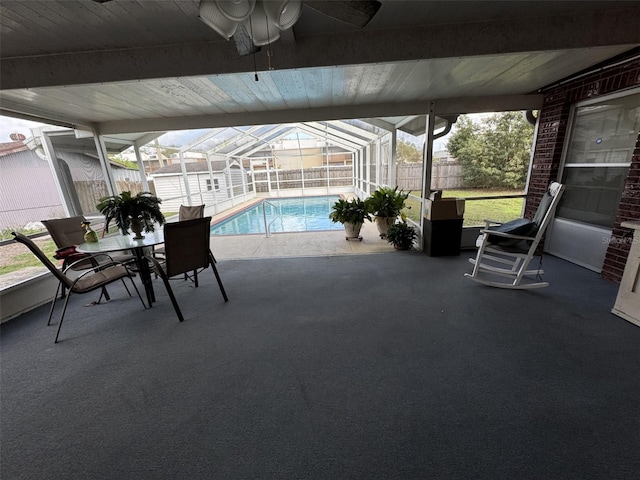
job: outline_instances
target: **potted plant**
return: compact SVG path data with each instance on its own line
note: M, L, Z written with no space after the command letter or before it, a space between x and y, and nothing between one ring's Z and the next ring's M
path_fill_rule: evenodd
M410 194L398 189L397 185L394 189L387 187L379 187L367 200L370 210L375 216L376 224L381 238L385 238L390 225L394 224L397 218L405 206L405 202Z
M414 228L403 219L402 221L390 225L387 231L386 237L387 241L393 245L397 250L410 250L413 246L413 242L417 237L417 233Z
M351 200L340 199L336 201L332 207L329 217L334 223L342 223L345 230L347 240L352 239L362 240L360 233L361 228L365 220L371 220L368 203L364 200L356 197Z
M151 232L155 231L155 223L162 225L165 223L165 218L160 209L161 200L150 192L141 192L133 196L130 191L124 191L118 195L102 198L96 208L105 216L105 227L107 230L112 219L123 235L127 235L130 228L136 234L135 239L140 239L145 237L141 235L142 231Z

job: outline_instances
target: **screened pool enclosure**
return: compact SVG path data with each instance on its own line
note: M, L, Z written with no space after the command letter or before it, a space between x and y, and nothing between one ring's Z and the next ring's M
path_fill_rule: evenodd
M99 137L99 142L89 136L78 135L78 131L56 127L38 129L12 152L4 153L3 166L12 165L10 174L11 182L4 191L18 203L1 214L2 230L25 229L45 218L80 215L99 221L100 216L95 206L102 197L126 191L152 191L162 199L162 207L165 214L176 213L180 204L206 204L208 214L216 214L257 197L292 197L349 193L366 196L380 185L394 185L395 172L391 168L397 133L360 120L340 120L268 125L213 128L179 148L167 148L157 157L165 157L149 172L150 156L143 149L165 132L113 137ZM132 149L136 165L116 162ZM141 175L146 166L149 174Z

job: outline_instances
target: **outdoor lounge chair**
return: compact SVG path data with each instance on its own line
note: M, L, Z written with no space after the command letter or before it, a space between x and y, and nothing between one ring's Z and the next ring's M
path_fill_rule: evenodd
M478 249L476 257L468 259L474 266L472 273L464 275L477 282L494 287L516 289L526 289L546 287L549 283L541 280L541 276L543 272L541 268L542 250L540 243L562 195L565 187L557 182L552 182L544 195L532 220L520 219L505 223L485 220L485 228L481 230L481 234L476 243ZM534 256L540 256L540 263L539 268L528 270L529 263Z
M75 265L71 264L64 271L60 271L37 245L29 238L21 234L12 232L16 242L24 244L60 282L52 301L48 322L49 326L59 291L62 284L70 291L65 299L54 343L57 343L68 303L72 293L79 294L89 293L97 289L103 289L110 283L121 280L130 297L132 296L124 281L124 277L129 278L144 308L147 308L133 280L133 276L122 263L111 261L102 261L94 267L87 269L75 279L70 278L65 273ZM92 259L99 256L110 258L107 254L98 254L91 257ZM79 262L85 262L82 258Z
M154 265L154 270L162 279L180 322L184 319L169 281L171 277L206 268L210 266L215 276L224 299L227 303L228 298L216 267L214 258L210 248L210 226L211 217L175 222L166 223L164 227L165 257L163 261L153 256L149 257ZM197 276L195 282L195 287L198 287Z

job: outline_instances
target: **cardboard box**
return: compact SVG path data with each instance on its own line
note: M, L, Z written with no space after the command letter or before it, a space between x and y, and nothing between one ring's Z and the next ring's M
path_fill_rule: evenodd
M462 198L441 198L441 196L436 195L432 195L432 198L425 200L425 218L430 221L462 219L464 214L465 204L465 200Z

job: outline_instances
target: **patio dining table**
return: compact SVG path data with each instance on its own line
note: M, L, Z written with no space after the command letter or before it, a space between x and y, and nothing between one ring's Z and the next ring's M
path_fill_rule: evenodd
M87 242L81 244L76 247L77 252L90 254L103 253L130 250L134 253L140 277L146 292L149 308L155 300L155 298L149 265L145 255L144 249L164 242L164 235L162 230L157 230L153 232L144 232L144 239L134 239L133 234L129 235L121 235L121 234L104 237L93 243Z

